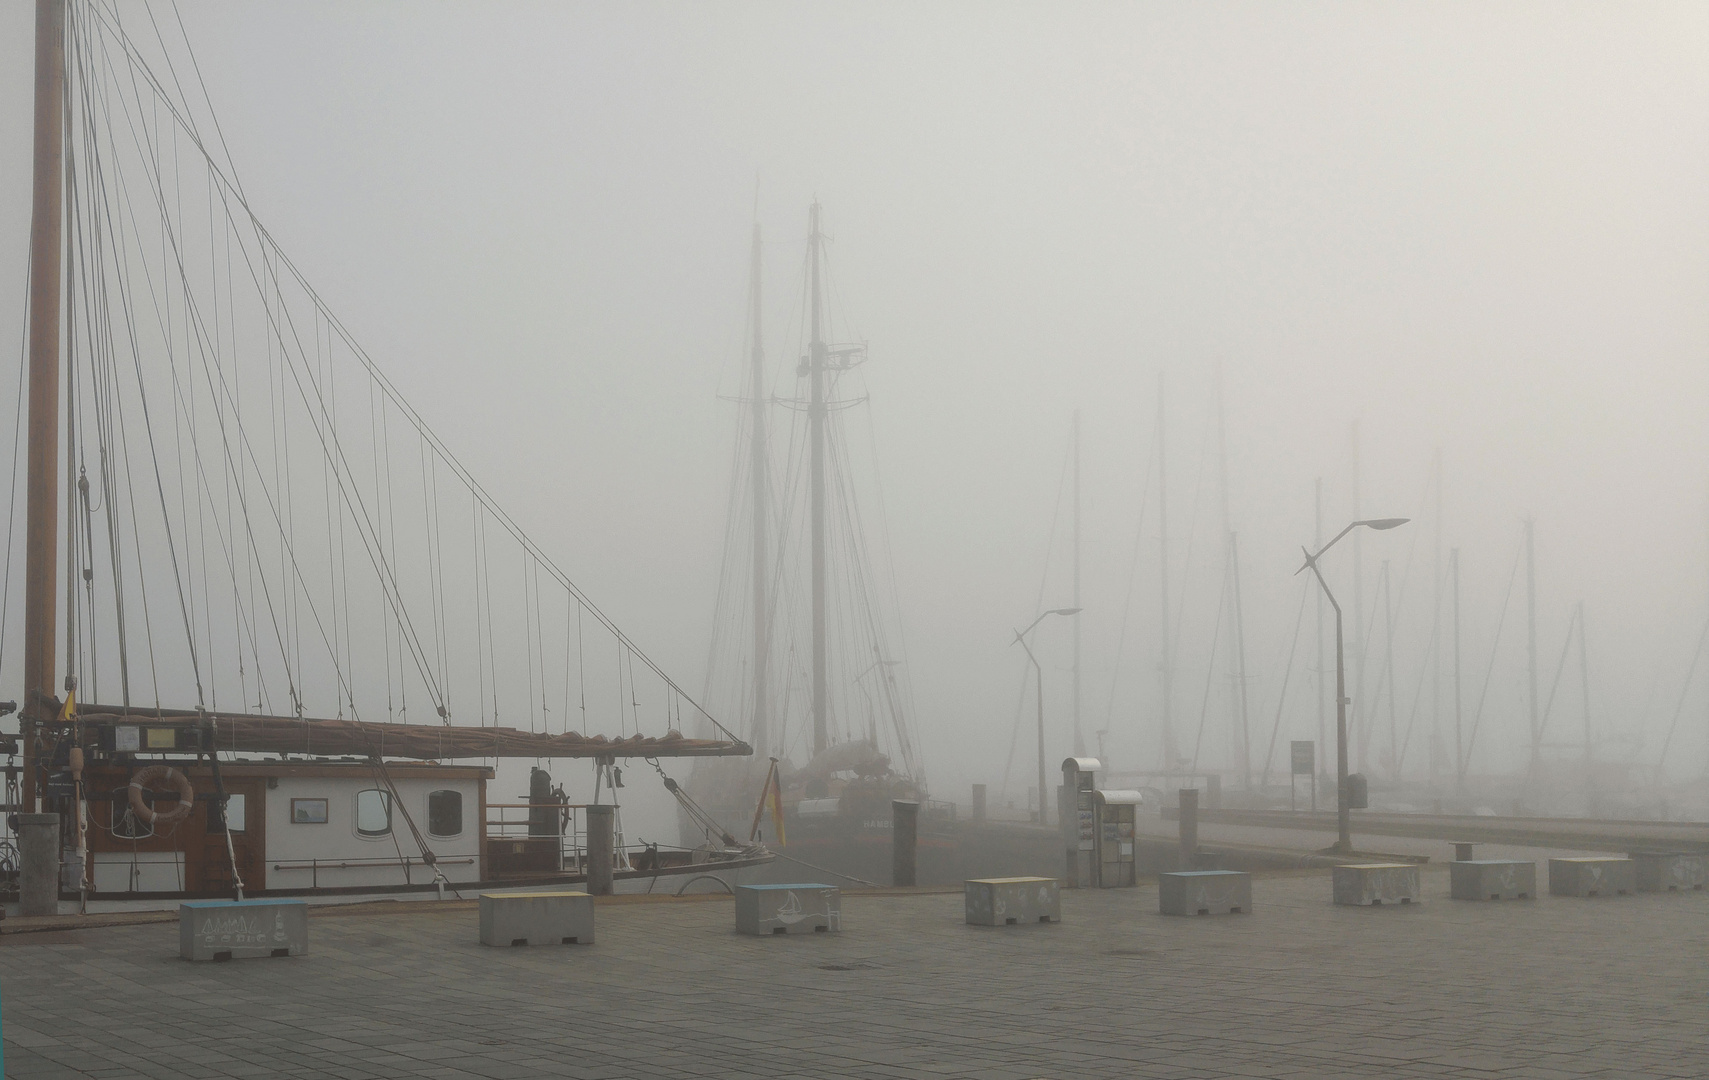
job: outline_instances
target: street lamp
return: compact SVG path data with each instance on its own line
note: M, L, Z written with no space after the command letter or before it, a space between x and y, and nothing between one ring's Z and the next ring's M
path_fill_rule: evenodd
M1335 611L1337 676L1336 695L1337 709L1338 825L1339 837L1332 850L1344 854L1351 853L1350 822L1350 794L1348 788L1348 737L1346 708L1348 701L1346 694L1343 646L1342 611L1318 568L1318 561L1327 550L1355 528L1362 526L1377 530L1387 530L1408 523L1407 517L1362 520L1351 523L1314 554L1301 547L1306 560L1296 574L1310 568Z
M1015 643L1021 644L1035 669L1037 696L1038 787L1038 824L1043 825L1048 824L1046 808L1046 765L1044 741L1044 722L1042 680L1042 669L1025 640L1025 635L1031 632L1045 617L1050 615L1071 616L1079 613L1083 609L1076 607L1047 610L1039 615L1026 629L1016 632Z

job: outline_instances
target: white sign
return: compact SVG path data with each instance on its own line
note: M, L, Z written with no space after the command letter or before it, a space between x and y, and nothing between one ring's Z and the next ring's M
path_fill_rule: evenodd
M1315 771L1315 743L1311 741L1291 741L1291 757L1292 767L1291 771L1293 775L1312 775Z

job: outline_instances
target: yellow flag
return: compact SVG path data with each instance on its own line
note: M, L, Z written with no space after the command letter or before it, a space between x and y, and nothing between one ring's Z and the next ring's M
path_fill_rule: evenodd
M75 690L68 690L61 710L58 719L62 722L69 722L74 719L75 709Z

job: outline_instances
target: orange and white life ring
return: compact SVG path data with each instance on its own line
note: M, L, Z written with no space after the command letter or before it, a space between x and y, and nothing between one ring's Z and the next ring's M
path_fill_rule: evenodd
M187 777L175 768L165 765L151 765L140 770L131 779L128 792L129 805L140 820L151 825L170 825L185 819L191 811L195 795L193 787ZM178 797L178 805L169 811L158 812L144 803L144 790L153 782L175 787Z

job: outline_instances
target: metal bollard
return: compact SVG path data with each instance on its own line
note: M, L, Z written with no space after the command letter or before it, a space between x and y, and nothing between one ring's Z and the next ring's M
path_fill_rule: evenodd
M893 860L893 885L899 887L913 887L916 883L917 825L919 804L914 801L894 800L892 804L893 816L892 840Z
M1199 794L1197 790L1189 788L1178 790L1179 804L1179 812L1180 864L1183 869L1189 869L1194 865L1198 844L1198 812Z
M587 823L587 842L586 847L587 869L587 892L591 895L612 895L613 886L614 806L595 803L586 807Z
M60 839L59 816L55 814L21 814L17 817L20 854L20 914L26 916L57 915L60 884Z
M987 814L987 784L973 784L972 789L972 818L976 821L985 821Z

